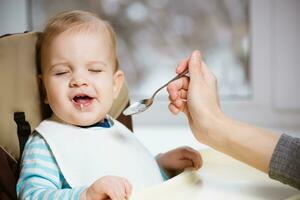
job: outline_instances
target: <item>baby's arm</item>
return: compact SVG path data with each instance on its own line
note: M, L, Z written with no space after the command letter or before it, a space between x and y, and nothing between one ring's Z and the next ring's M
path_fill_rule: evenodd
M164 153L158 155L157 158L158 165L159 165L161 169L163 169L166 174L170 177L176 176L187 168L191 168L198 169L202 166L202 160L201 156L199 152L190 147L181 147L174 149Z
M25 147L24 152L22 159L20 178L19 178L17 186L17 191L18 199L24 199L28 200L33 199L79 199L81 193L84 191L85 187L71 188L69 187L61 173L55 160L48 146L42 137L38 134L36 134L28 142Z

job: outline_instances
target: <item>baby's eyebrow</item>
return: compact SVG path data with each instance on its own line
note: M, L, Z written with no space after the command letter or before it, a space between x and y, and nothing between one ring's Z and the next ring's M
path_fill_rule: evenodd
M94 61L91 61L86 64L88 65L92 65L99 64L103 66L107 66L107 64L105 62L98 60Z
M50 66L51 70L52 69L57 66L68 66L68 63L66 62L60 62L52 64Z

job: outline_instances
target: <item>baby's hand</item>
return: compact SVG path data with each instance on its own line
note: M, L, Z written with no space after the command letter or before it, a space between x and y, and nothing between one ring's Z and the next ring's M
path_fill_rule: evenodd
M175 176L182 172L184 169L189 168L199 169L202 165L202 160L201 156L199 152L190 147L180 147L175 149L159 155L160 156L156 159L160 167L171 177Z
M124 200L128 199L131 193L132 189L132 187L128 180L124 178L115 176L105 176L95 181L91 186L87 188L83 194L81 196L81 200L104 200L108 199L113 200Z

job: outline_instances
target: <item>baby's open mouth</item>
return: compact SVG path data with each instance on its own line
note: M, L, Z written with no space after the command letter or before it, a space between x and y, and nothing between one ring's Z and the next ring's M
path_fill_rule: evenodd
M77 96L73 97L72 101L76 104L78 105L82 105L84 106L89 105L92 101L93 99L94 98L87 95L75 95Z

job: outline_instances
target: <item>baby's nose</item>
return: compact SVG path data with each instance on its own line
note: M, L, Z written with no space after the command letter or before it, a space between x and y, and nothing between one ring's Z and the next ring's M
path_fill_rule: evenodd
M70 82L70 86L73 87L80 87L86 85L88 85L88 81L84 78L79 76L74 76Z

